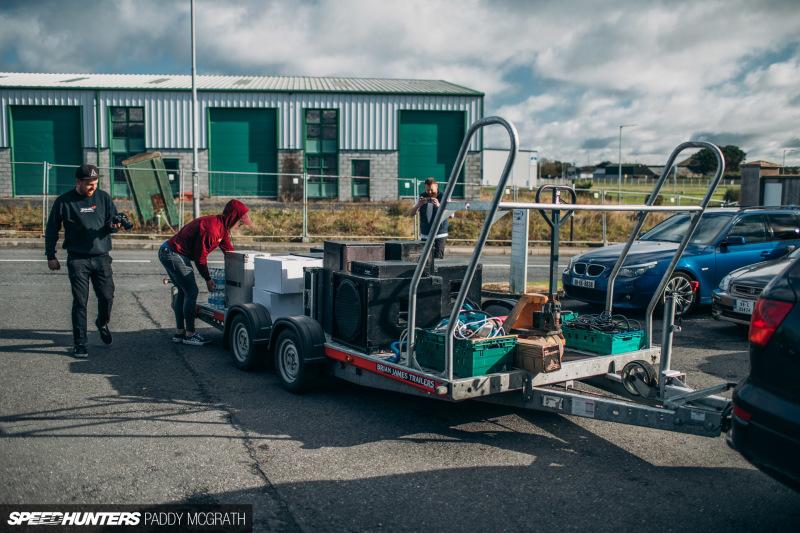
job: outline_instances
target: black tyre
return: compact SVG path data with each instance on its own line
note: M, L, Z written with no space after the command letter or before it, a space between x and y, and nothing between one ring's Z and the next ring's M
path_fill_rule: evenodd
M288 391L294 393L300 393L309 390L315 384L318 368L314 365L305 365L302 349L296 333L290 329L286 329L279 334L274 350L274 360L276 373L283 387Z
M640 395L639 391L635 388L634 381L639 380L649 387L655 387L658 383L658 373L653 365L645 361L639 360L634 360L625 365L621 373L622 383L625 389L631 394L635 396Z
M253 344L253 337L247 319L242 315L237 315L233 320L229 332L229 343L235 365L240 369L248 371L256 370L262 366L264 362L265 352L258 346Z
M681 272L675 272L665 286L665 294L670 291L676 293L676 307L675 314L676 318L684 316L690 313L696 307L697 296L696 292L692 290L691 284L693 280L689 275Z

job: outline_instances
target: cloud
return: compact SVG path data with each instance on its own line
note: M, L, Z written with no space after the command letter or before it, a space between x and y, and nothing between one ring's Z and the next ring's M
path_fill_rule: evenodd
M223 75L290 75L440 79L485 92L484 115L501 115L517 125L522 148L539 150L542 157L571 161L618 160L619 124L638 124L623 131L623 161L662 164L677 144L700 137L740 146L751 158L778 161L800 122L800 35L796 30L797 1L683 0L644 3L633 0L534 2L523 0L294 0L196 0L197 73ZM154 0L70 0L5 1L0 6L0 70L30 72L190 74L189 2ZM504 132L486 132L487 145L505 142Z

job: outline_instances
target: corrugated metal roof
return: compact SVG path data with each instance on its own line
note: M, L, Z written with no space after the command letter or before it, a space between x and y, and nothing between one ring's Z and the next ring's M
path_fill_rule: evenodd
M447 95L482 96L483 93L440 80L384 79L378 78L339 78L284 76L221 76L197 75L197 90L285 92L391 94ZM0 87L13 88L59 88L141 90L191 90L191 76L187 75L72 74L20 73L0 72Z

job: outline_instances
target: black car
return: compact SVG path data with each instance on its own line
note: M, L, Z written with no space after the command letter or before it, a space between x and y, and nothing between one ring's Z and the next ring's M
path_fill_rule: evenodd
M800 256L800 247L778 259L760 262L735 270L722 279L718 288L712 292L712 317L717 320L726 321L749 326L751 317L757 301L764 287L785 269L788 263ZM790 250L795 247L786 247Z
M749 332L750 346L750 372L748 377L736 386L733 396L732 429L727 437L728 443L756 467L795 490L800 491L800 388L796 380L800 377L800 305L797 300L800 289L800 256L790 261L784 270L765 287L754 308Z

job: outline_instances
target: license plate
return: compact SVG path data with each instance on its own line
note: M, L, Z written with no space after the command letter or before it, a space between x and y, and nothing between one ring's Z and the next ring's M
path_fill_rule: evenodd
M595 288L595 280L587 279L573 278L571 283L575 286L589 288Z
M734 312L752 315L754 307L754 302L751 300L734 300L734 307L733 305Z

